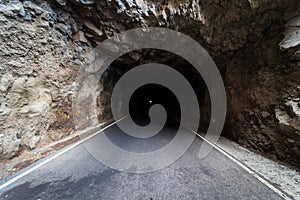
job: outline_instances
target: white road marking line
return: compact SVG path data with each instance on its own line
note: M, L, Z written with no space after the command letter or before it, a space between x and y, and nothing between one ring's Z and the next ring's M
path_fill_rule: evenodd
M283 198L287 200L292 200L291 198L281 191L268 182L268 181L259 175L253 170L230 154L211 142L201 135L194 131L186 127L188 129L203 140L209 144L221 153L241 167L246 171L252 175L257 179ZM14 182L30 173L35 170L51 161L59 156L63 154L82 143L83 142L93 137L99 133L110 127L115 124L127 117L127 116L124 117L116 121L93 134L82 140L81 140L62 151L58 153L46 160L33 167L11 179L6 182L0 186L0 190L8 186Z
M252 175L261 182L272 190L276 193L283 198L287 200L293 200L283 192L278 189L271 184L264 178L262 177L256 172L246 165L230 154L218 146L219 145L214 144L201 135L197 133L189 128L185 127L188 129L213 147L228 158L244 169L246 171Z
M44 165L56 158L70 150L75 147L87 140L93 137L99 133L105 130L115 124L127 117L127 116L124 117L114 122L100 130L89 136L79 141L68 147L60 152L45 160L35 166L20 174L4 183L5 184L0 185L0 190L1 190L6 187L10 185L16 181L30 173Z

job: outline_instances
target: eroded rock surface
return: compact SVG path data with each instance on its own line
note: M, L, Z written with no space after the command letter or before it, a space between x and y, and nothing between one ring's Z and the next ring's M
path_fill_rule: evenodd
M299 19L300 2L296 0L289 1L255 0L219 1L203 0L169 0L165 1L137 0L133 1L127 0L98 1L88 0L69 0L9 1L0 0L0 116L0 160L14 157L24 150L30 150L64 137L74 130L71 109L71 96L74 89L73 82L78 68L86 62L85 52L118 32L138 27L156 26L170 28L185 33L203 45L213 58L224 77L228 98L228 114L224 135L251 149L256 150L276 160L280 159L292 165L299 165L299 119L298 112L300 92L300 56ZM116 64L116 68L106 73L99 87L97 102L99 116L97 120L102 121L111 117L109 109L110 90L122 70ZM121 60L125 64L139 63L142 59L151 60L155 54L143 54L143 52L133 52ZM205 97L204 116L209 119L209 99Z
M26 1L22 3L18 1L13 1L7 4L1 2L0 7L0 56L1 60L0 67L0 113L1 117L0 122L0 142L1 146L0 155L0 159L5 159L13 157L23 150L36 148L39 143L49 142L58 138L51 138L49 141L49 132L55 123L62 121L65 122L59 127L55 127L55 131L62 137L70 133L73 127L71 120L70 96L72 92L72 81L78 67L74 61L76 58L75 51L71 47L67 39L67 34L62 33L54 26L61 24L57 22L63 15L58 15L51 9L50 5L44 2L39 6L30 1ZM64 21L69 26L70 21ZM61 131L65 128L67 132ZM63 16L67 18L70 16Z

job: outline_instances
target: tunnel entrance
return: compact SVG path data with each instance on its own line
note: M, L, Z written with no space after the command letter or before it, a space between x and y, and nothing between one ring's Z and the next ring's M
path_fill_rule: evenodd
M167 120L166 124L171 125L174 120L180 120L181 109L178 101L175 95L167 88L163 86L156 84L148 84L141 87L135 91L130 100L129 108L130 114L132 118L135 122L141 126L144 126L150 123L149 111L150 107L156 104L162 105L165 109L167 113Z
M101 78L100 83L102 90L99 94L99 100L98 105L104 107L101 109L107 111L100 113L98 119L100 121L108 116L113 116L110 112L111 95L115 85L122 76L131 69L140 65L150 63L159 63L164 64L178 71L191 85L197 97L201 115L200 119L199 130L204 132L207 129L210 118L210 100L205 83L199 73L192 65L182 58L169 52L161 50L145 49L126 54L121 57L110 65ZM137 89L130 98L129 106L130 116L138 126L145 126L150 122L149 111L150 107L155 104L159 104L163 106L167 113L167 118L166 125L176 127L179 125L174 121L180 121L181 109L178 101L174 93L166 87L156 84L147 84ZM122 106L127 106L120 103L120 110L122 110Z

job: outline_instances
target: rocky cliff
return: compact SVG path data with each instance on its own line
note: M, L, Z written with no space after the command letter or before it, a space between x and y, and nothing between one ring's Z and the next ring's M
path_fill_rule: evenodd
M74 89L73 81L79 68L85 63L85 52L116 33L138 27L156 26L170 28L185 33L203 45L213 58L222 73L226 85L228 101L228 111L227 120L223 135L230 138L247 147L274 159L299 167L300 153L300 12L300 2L296 0L287 1L257 0L228 1L210 0L168 0L164 1L142 0L107 0L103 1L85 0L60 0L10 1L0 0L0 105L0 159L4 161L16 157L21 157L24 153L61 139L74 132L74 125L72 121L71 102ZM122 69L116 65L106 75L99 87L98 109L100 122L110 119L109 105L110 88ZM134 52L122 60L127 64L137 63L144 59L151 59L151 55L140 52ZM203 108L206 112L205 117L209 118L209 99L205 98ZM193 74L192 70L187 69L188 73Z

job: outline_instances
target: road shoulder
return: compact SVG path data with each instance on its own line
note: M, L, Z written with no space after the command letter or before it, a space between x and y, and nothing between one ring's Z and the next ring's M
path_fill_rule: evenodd
M300 199L300 193L299 189L300 181L300 173L281 164L277 163L251 151L225 138L221 137L218 141L217 145L226 152L243 164L275 186L289 195L295 199Z

